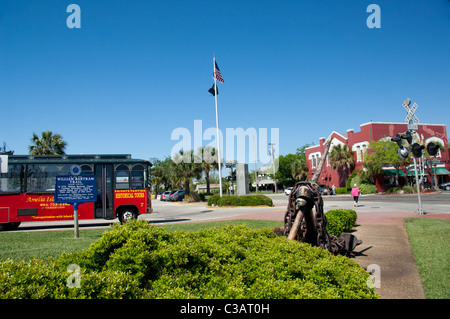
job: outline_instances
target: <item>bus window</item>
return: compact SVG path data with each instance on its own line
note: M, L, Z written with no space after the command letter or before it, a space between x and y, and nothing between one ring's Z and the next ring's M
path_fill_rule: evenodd
M8 173L2 173L0 179L0 191L3 192L16 192L20 193L21 189L21 181L22 169L22 165L18 164L9 164L8 167Z
M27 170L26 174L27 182L27 192L55 192L56 176L62 174L68 174L71 165L67 164L34 164L30 165L27 165Z
M117 190L128 189L129 189L129 170L128 166L122 164L116 167L116 172L115 177L116 175L115 182L115 187Z
M140 164L136 165L135 165L132 170L132 189L144 189L145 187L144 180L144 173L145 167L142 165L138 165Z

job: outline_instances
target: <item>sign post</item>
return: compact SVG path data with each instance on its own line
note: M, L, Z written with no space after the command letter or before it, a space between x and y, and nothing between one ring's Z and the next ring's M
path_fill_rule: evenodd
M79 239L78 214L78 205L87 202L96 202L97 198L97 193L95 179L95 175L82 174L81 168L77 165L73 165L70 169L69 174L65 175L57 175L56 178L55 194L54 199L55 203L63 203L72 204L74 209L74 237Z

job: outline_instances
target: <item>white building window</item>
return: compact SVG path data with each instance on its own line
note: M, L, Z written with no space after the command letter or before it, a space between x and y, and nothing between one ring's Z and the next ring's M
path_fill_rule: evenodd
M356 161L359 162L363 162L364 160L364 155L369 144L369 142L367 141L362 141L364 142L355 143L352 147L352 151L355 152L356 152Z
M316 168L319 162L321 154L320 152L315 152L310 154L309 153L308 160L312 161L311 162L311 166L313 169Z

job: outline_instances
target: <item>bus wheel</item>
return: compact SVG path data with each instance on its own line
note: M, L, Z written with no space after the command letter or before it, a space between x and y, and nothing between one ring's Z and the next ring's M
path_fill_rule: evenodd
M137 217L137 215L135 211L131 208L125 208L120 212L118 217L119 219L119 220L122 224L127 222L129 220L138 218Z

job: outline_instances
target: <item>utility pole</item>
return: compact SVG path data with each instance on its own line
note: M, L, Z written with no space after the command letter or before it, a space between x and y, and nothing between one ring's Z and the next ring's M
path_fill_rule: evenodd
M269 143L267 144L271 146L271 150L270 151L272 156L273 168L274 179L275 187L275 195L277 192L277 182L275 176L275 167L274 152L273 145L274 147L275 143Z

